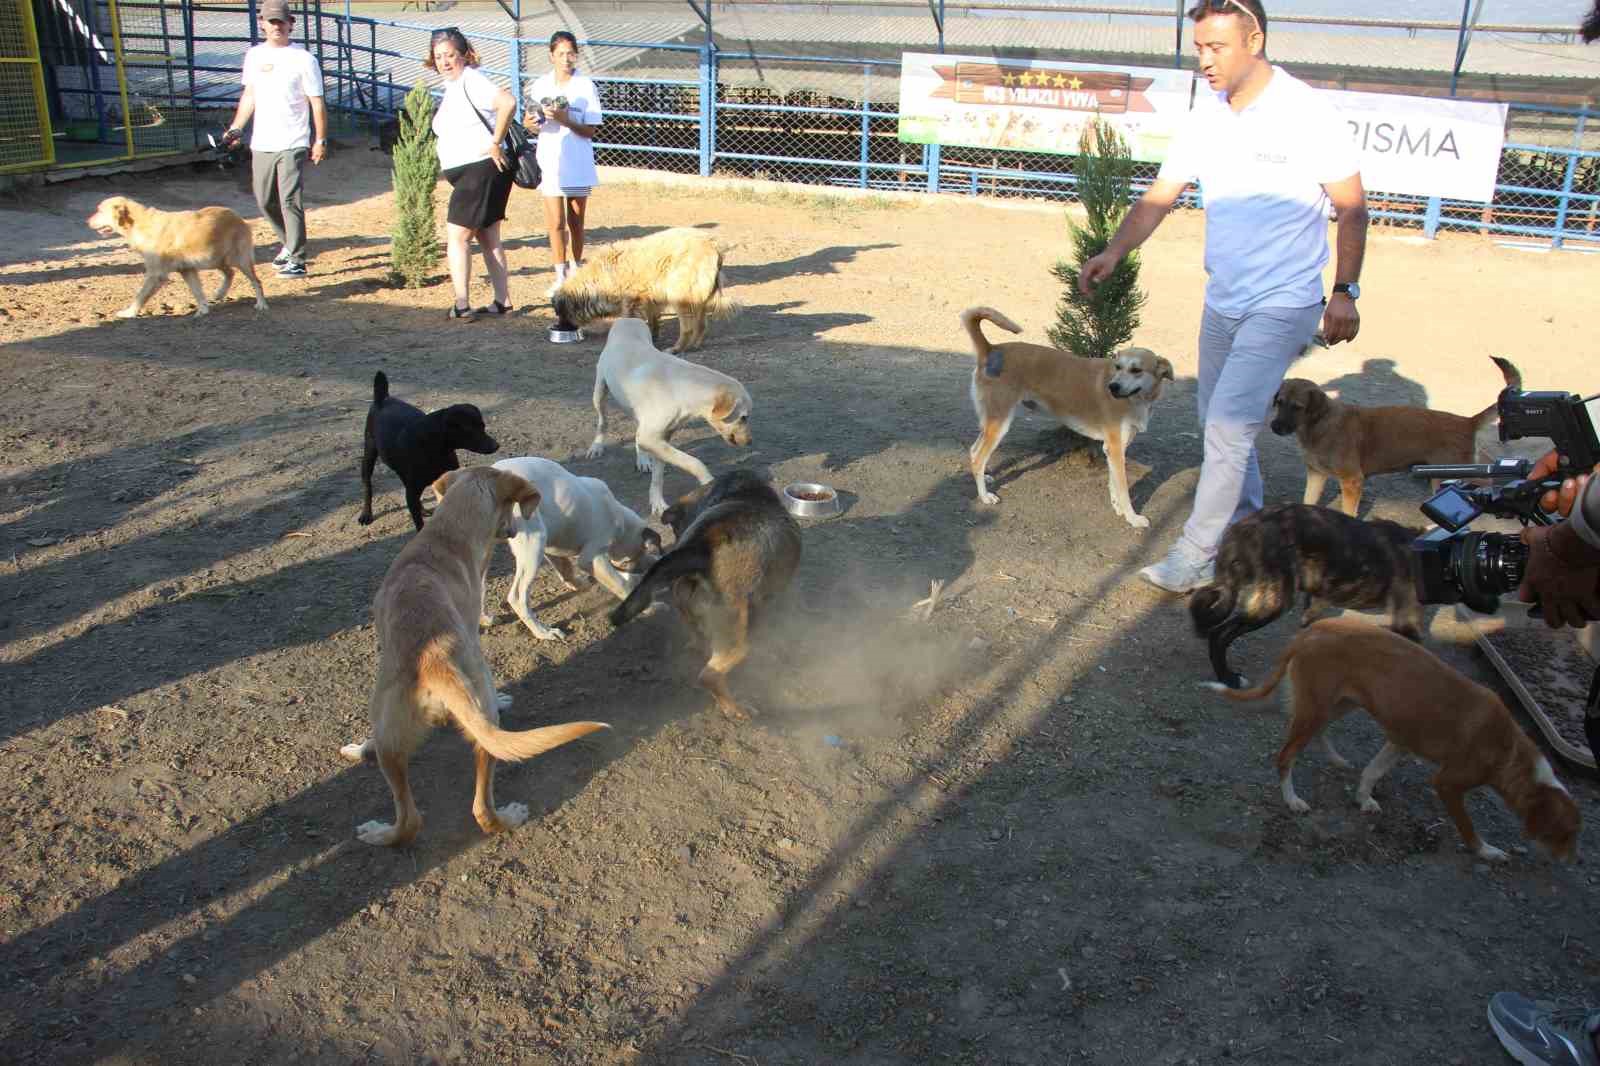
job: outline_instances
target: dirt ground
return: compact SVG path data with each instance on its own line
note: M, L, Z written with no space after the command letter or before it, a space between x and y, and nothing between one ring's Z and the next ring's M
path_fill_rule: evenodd
M1194 684L1209 674L1181 601L1134 578L1178 534L1198 472L1192 384L1202 278L1199 218L1169 219L1144 256L1150 302L1138 340L1173 359L1180 376L1129 453L1135 502L1153 524L1135 532L1109 510L1104 459L1083 440L1024 414L997 456L999 507L978 506L963 461L974 432L961 308L995 304L1041 339L1057 295L1047 267L1066 245L1059 206L844 197L611 174L590 205L595 244L696 224L723 240L740 316L713 326L702 360L745 381L754 397L755 447L737 453L700 426L680 438L717 471L739 463L840 488L847 512L807 527L796 602L763 633L734 686L763 711L752 724L724 721L692 682L699 664L670 612L611 632L603 590L566 593L547 568L533 601L568 637L536 642L504 608L483 644L514 701L511 728L598 717L615 729L499 772L499 794L533 809L521 830L485 839L470 818L471 756L460 738L439 733L412 764L427 825L414 848L378 851L353 840L356 824L392 813L380 773L340 762L338 746L363 735L374 653L369 601L410 529L395 478L380 468L376 524L358 526L360 431L375 369L412 403L479 403L506 456L540 453L607 480L626 504L645 508L647 483L622 445L589 462L591 371L601 342L548 345L548 255L534 198L518 191L506 229L518 312L502 321L446 322L447 282L414 292L386 287L387 159L350 148L310 175L311 277L265 280L272 310L258 319L242 293L201 320L173 281L137 322L111 319L139 283L134 255L82 225L96 200L117 191L172 209L220 202L256 218L242 175L180 170L33 190L0 209L0 384L6 397L0 464L0 842L0 1058L37 1063L501 1062L598 1063L1496 1063L1504 1060L1482 1014L1496 989L1592 1002L1600 967L1595 864L1551 865L1492 794L1470 801L1479 828L1514 857L1495 870L1468 858L1415 760L1380 785L1381 816L1356 813L1353 775L1310 753L1296 771L1310 816L1284 809L1271 766L1282 718L1223 705ZM1600 260L1573 253L1536 255L1471 235L1432 242L1378 227L1369 245L1360 341L1310 358L1298 370L1361 402L1419 402L1470 413L1499 389L1489 354L1511 355L1533 387L1600 388L1582 296L1600 289ZM1271 498L1299 499L1303 472L1292 440L1261 444ZM1401 476L1370 481L1365 509L1416 523L1420 489ZM1294 631L1289 618L1236 646L1236 662L1258 675ZM1488 670L1441 611L1432 646L1482 680ZM1380 743L1369 720L1334 728L1346 752L1365 759ZM903 616L936 578L950 584L930 622ZM1563 767L1591 825L1600 819L1600 788ZM490 592L503 597L511 560L501 551ZM276 251L258 222L259 260Z

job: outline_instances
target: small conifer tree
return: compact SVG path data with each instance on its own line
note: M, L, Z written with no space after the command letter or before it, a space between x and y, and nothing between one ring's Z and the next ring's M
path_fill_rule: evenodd
M1081 266L1105 249L1129 209L1132 192L1133 159L1128 144L1113 126L1097 116L1084 130L1076 163L1077 191L1087 219L1081 226L1068 216L1067 222L1073 258L1056 262L1051 273L1066 286L1057 310L1057 321L1046 333L1054 345L1081 357L1107 358L1131 339L1140 321L1140 311L1146 298L1137 286L1139 267L1137 252L1129 255L1086 297L1080 292L1078 282Z
M392 271L396 283L411 288L423 287L439 261L441 250L435 218L434 197L439 174L438 162L431 125L435 107L432 95L425 83L419 80L407 96L399 120L399 134L394 147L392 176L395 200L391 253Z

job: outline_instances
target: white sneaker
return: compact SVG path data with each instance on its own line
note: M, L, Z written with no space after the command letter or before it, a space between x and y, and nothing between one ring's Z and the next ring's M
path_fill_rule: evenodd
M1185 593L1211 583L1214 579L1215 565L1212 559L1197 560L1181 545L1177 545L1159 562L1138 571L1140 576L1157 587L1170 592Z

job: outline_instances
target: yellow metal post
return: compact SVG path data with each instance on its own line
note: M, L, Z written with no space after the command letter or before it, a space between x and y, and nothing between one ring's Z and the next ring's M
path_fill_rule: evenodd
M29 67L41 148L41 157L33 161L0 165L0 173L49 165L54 161L53 130L50 121L37 34L30 0L9 0L16 5L22 32L24 54L20 56L0 56L0 64L24 64Z
M126 148L124 158L130 159L134 158L133 124L128 98L124 55L120 27L120 11L116 0L107 0L111 19L114 41L116 68L124 127Z

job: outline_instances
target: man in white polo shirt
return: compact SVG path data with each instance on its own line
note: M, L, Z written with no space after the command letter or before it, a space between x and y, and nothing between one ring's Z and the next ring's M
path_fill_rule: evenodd
M1143 578L1168 591L1185 592L1210 582L1217 547L1228 524L1262 507L1263 487L1254 443L1285 372L1315 336L1319 322L1328 344L1354 339L1360 326L1356 305L1368 218L1357 153L1346 125L1316 91L1272 64L1265 56L1267 16L1258 0L1203 0L1189 10L1200 71L1209 83L1149 189L1128 214L1106 250L1083 265L1079 282L1086 293L1150 236L1190 183L1199 182L1206 215L1205 267L1208 277L1199 343L1198 410L1204 433L1204 456L1193 509L1177 544L1162 561L1139 571ZM1329 258L1327 230L1329 204L1337 211L1337 256L1333 292L1324 305L1322 271Z
M255 116L251 139L254 193L262 211L272 225L282 246L273 263L281 277L305 277L305 220L301 194L306 158L319 165L325 156L327 123L321 74L316 59L302 47L291 42L294 20L286 0L262 0L257 17L265 42L247 50L241 80L244 87L227 137L236 141L246 122Z

